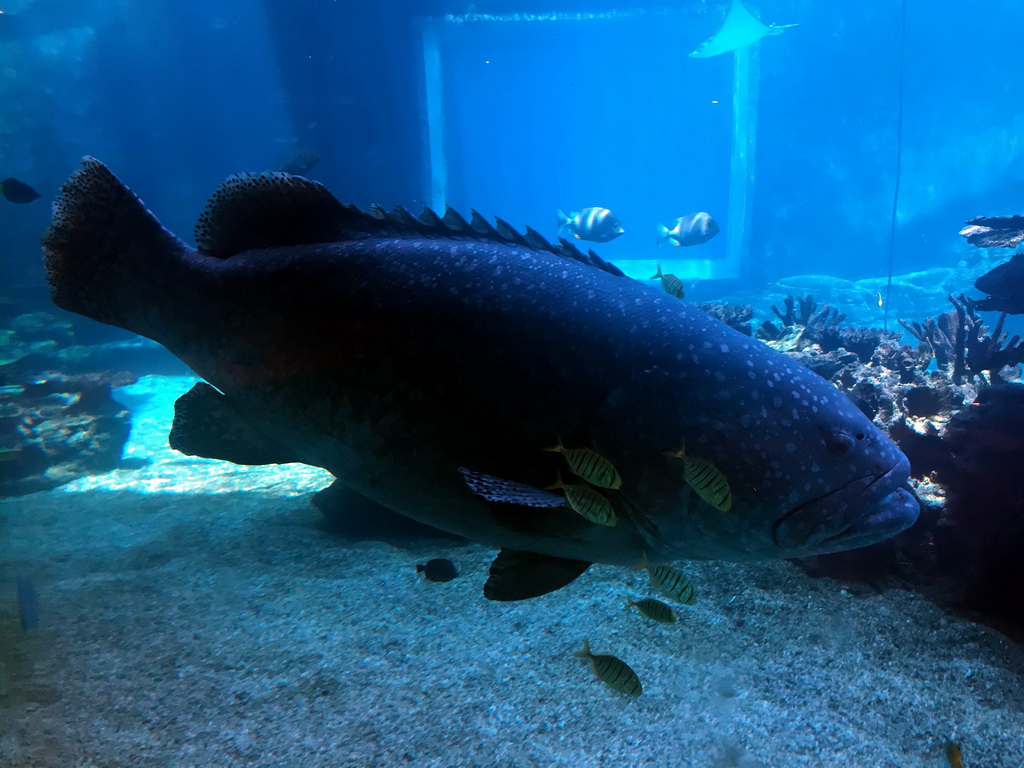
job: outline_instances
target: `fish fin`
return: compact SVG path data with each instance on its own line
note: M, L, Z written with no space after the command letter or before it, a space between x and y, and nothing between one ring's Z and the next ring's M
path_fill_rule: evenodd
M563 228L568 226L571 221L570 217L564 213L561 209L558 209L556 214L557 216L557 223L559 228Z
M671 232L667 227L659 223L657 226L657 230L656 245L660 246L666 242L669 239Z
M507 480L490 475L478 473L460 466L460 471L466 484L474 494L488 501L542 508L563 506L565 502L563 498L526 484Z
M341 535L348 539L359 541L369 540L397 544L427 538L443 538L455 541L462 540L460 536L443 531L400 514L359 493L340 480L335 480L332 484L314 494L309 502L322 514L331 533Z
M502 219L496 218L493 226L474 210L469 223L449 207L442 218L428 208L417 218L400 205L388 213L377 204L364 212L355 206L342 204L323 185L307 179L278 172L235 175L223 182L210 199L196 227L195 237L200 253L223 260L246 250L341 241L358 234L421 235L488 241L525 246L575 260L618 276L624 276L621 270L595 254L585 254L563 243L551 244L535 235L523 235Z
M491 566L488 579L484 587L484 594L487 599L503 602L523 600L546 594L568 585L588 569L591 563L574 559L562 558L511 549L501 549Z
M330 242L346 239L351 231L360 231L366 220L379 220L355 207L343 205L322 185L317 182L279 172L235 174L224 181L211 196L195 228L195 239L200 252L211 257L225 259L247 250Z
M581 651L574 652L573 655L574 657L585 658L590 658L592 655L588 638L583 640L583 647Z
M98 321L148 336L145 318L157 302L157 294L166 291L175 269L192 249L163 227L136 195L95 158L84 157L81 168L64 183L53 206L53 219L43 239L44 263L53 302L63 309L81 314Z
M227 397L205 382L199 382L175 402L175 413L168 440L171 448L187 455L223 460L245 465L263 465L295 462L299 459L281 446L257 433L237 410Z

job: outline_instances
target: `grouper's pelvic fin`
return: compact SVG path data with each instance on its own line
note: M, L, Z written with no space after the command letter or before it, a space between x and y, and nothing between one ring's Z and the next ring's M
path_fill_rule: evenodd
M195 237L200 253L217 258L228 258L245 250L334 242L373 235L487 241L545 251L586 264L618 276L623 276L622 271L591 251L585 254L564 238L554 245L528 226L522 234L497 216L493 225L474 210L469 221L448 205L442 217L428 207L417 217L400 205L389 212L375 204L367 211L339 202L321 183L279 172L237 174L227 179L213 194L196 227Z
M139 199L98 160L85 156L81 168L64 183L53 206L53 219L43 239L44 263L53 301L58 307L141 334L147 329L140 326L140 320L173 281L179 267L192 250L159 223Z
M299 458L267 436L259 434L245 419L227 397L205 382L199 382L175 402L173 423L168 439L171 448L187 455L222 460L244 465L263 465L296 462Z
M487 599L501 602L524 600L552 592L569 584L589 568L590 562L507 549L502 549L492 564L484 588L484 594Z

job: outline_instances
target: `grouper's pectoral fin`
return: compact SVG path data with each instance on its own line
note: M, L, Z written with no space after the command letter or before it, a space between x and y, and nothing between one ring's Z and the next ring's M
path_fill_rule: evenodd
M538 554L519 550L502 549L492 564L484 588L484 594L487 599L501 602L524 600L552 592L569 584L589 568L590 562Z
M175 402L175 413L168 440L171 448L187 455L223 460L245 465L260 465L296 462L300 460L284 447L256 432L227 397L205 382L199 382Z
M364 540L379 541L396 545L425 538L444 538L456 541L463 538L412 519L390 509L364 496L336 479L331 485L314 494L311 500L312 505L322 513L330 532L352 540Z

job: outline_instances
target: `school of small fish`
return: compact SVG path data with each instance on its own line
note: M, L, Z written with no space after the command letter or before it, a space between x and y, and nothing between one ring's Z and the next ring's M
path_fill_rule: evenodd
M478 495L491 500L540 508L567 507L597 525L615 526L617 520L612 502L604 493L620 490L623 482L621 475L610 461L589 447L566 448L559 439L558 444L543 450L561 455L570 472L583 482L564 482L559 471L555 483L543 490L531 486L461 469L467 483ZM682 444L678 450L665 452L666 456L683 461L682 482L690 486L702 501L724 513L731 508L731 491L726 477L710 460L688 456ZM644 570L652 587L665 597L681 605L692 606L697 602L693 584L681 571L667 564L649 562L645 554L634 570ZM590 660L597 677L618 692L633 696L643 693L639 677L626 663L613 655L591 655L588 642L583 650L574 655ZM669 605L654 598L636 600L628 599L627 608L636 608L643 618L662 624L674 624L679 618ZM561 490L562 497L548 492L552 490Z

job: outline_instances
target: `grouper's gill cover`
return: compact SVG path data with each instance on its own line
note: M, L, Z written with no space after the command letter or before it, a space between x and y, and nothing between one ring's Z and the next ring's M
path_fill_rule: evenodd
M592 562L631 564L688 558L745 559L801 556L867 545L910 526L918 507L905 487L909 471L905 457L842 393L795 362L674 297L630 279L595 255L473 216L369 212L342 205L318 184L280 173L233 177L214 195L197 230L198 251L164 230L131 192L97 161L90 159L64 186L44 246L48 277L56 304L160 341L208 382L183 399L171 443L192 453L239 461L299 461L326 468L350 488L404 515L504 550L498 563L505 574L544 570L567 583ZM610 462L622 478L619 489L599 489L615 509L616 525L598 525L567 507L488 495L479 487L551 488L566 468L555 446L592 449ZM733 502L726 513L702 500L684 480L679 450L711 464L727 479ZM466 477L495 479L474 487Z

